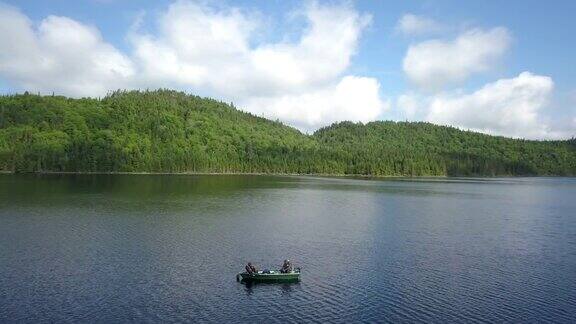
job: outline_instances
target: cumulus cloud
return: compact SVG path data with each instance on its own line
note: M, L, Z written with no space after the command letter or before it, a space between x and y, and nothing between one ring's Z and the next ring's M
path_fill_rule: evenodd
M514 78L503 79L487 84L475 92L456 94L443 94L433 97L429 102L429 112L427 118L430 122L456 126L486 133L523 138L532 138L536 139L564 137L566 134L551 131L549 127L542 119L540 113L550 98L554 85L551 77L535 75L529 72L524 72Z
M396 106L400 111L403 118L407 120L414 120L418 115L421 109L421 97L414 93L407 93L399 95L396 101Z
M42 20L36 29L29 19L16 9L8 6L0 5L0 75L6 79L28 90L47 92L53 91L80 96L99 94L104 94L112 87L125 87L135 71L130 59L105 42L96 28L84 25L66 17L50 16Z
M317 90L300 94L290 94L277 97L253 97L243 103L259 114L269 117L276 117L286 121L306 131L314 130L319 126L339 121L346 120L358 122L367 122L377 119L383 112L389 108L389 103L381 99L379 95L379 83L373 78L346 76L336 84L324 87Z
M423 16L416 15L412 14L404 14L399 20L396 26L396 30L401 33L408 36L428 35L440 32L444 30L444 27L439 23L433 19Z
M297 42L264 43L254 47L249 46L250 39L257 28L263 28L257 19L251 19L237 9L219 10L192 2L181 1L172 4L160 20L158 35L132 33L131 37L135 50L135 58L144 69L145 79L153 83L166 80L202 88L208 88L220 95L228 96L277 95L288 92L299 93L308 89L334 82L348 67L363 28L368 24L370 17L359 13L347 6L326 7L311 3L304 12L304 17L309 23L308 28Z
M465 80L473 74L492 70L509 47L511 42L511 36L507 29L502 27L498 27L489 30L475 29L469 30L461 34L455 40L443 40L437 39L424 41L410 46L403 61L403 69L409 80L421 88L429 90L438 90L449 84L454 84Z
M370 22L371 17L356 11L350 4L336 5L321 5L312 1L299 13L308 24L297 41L254 42L260 30L266 27L259 19L236 8L222 8L195 1L177 1L169 6L159 17L156 30L149 32L140 31L137 23L126 33L133 50L128 54L123 53L104 40L97 29L66 17L48 16L36 28L30 20L16 9L4 6L0 8L0 75L14 86L27 90L60 93L73 96L101 95L118 88L145 88L172 87L236 102L240 108L287 121L304 129L313 129L343 118L360 121L368 121L377 117L386 107L386 102L379 96L379 83L376 79L346 74L363 30Z

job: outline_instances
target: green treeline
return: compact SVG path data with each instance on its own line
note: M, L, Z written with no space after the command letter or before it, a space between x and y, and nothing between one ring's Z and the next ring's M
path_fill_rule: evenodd
M64 171L75 172L227 172L390 175L576 175L576 141L530 141L491 136L422 122L373 122L365 125L348 122L339 123L319 130L312 135L306 135L291 127L237 110L232 106L222 102L168 90L152 91L117 91L101 99L73 99L60 96L14 95L0 97L0 170L18 172Z

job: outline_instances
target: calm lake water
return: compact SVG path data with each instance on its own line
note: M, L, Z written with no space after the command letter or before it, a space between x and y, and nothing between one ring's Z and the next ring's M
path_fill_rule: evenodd
M0 175L0 322L268 322L574 322L576 315L576 178L541 178L372 180L305 177L118 175L54 175L44 176ZM300 284L237 284L235 276L249 260L264 268L277 268L285 257L303 270Z

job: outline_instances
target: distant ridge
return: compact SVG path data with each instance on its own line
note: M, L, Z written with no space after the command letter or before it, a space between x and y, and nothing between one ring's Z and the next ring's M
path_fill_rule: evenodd
M320 129L312 135L306 135L289 126L237 110L226 103L170 90L150 91L116 91L102 99L73 99L60 96L42 96L27 94L0 96L0 171L23 172L97 172L224 173L315 174L393 176L488 176L507 175L576 176L576 140L534 141L493 136L422 122L402 122L382 121L365 124L342 122Z

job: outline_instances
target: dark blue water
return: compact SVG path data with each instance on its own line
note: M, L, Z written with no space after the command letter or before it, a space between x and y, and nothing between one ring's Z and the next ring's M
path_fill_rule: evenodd
M301 177L216 176L26 176L0 175L0 322L309 322L574 322L576 315L576 179L560 178L365 180ZM301 283L247 285L236 283L235 276L249 260L262 267L277 267L287 257L303 270Z

